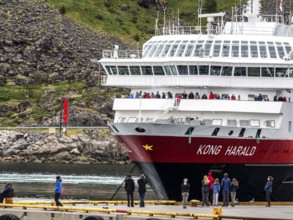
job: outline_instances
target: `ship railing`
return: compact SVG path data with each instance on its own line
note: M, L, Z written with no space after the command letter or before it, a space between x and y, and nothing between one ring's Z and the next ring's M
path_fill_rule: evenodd
M100 81L101 85L106 85L108 76L106 75L100 75Z
M222 32L222 31L221 27L217 25L212 25L207 28L208 27L198 26L178 26L166 27L162 27L161 30L156 32L156 35L187 35L203 33L210 32L208 33L217 34Z
M103 58L112 59L131 59L138 59L142 58L142 51L140 50L103 50L103 54L102 52Z

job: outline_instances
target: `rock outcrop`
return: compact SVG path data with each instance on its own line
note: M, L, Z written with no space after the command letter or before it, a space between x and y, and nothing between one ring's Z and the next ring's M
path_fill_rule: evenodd
M100 129L96 130L85 130L80 134L69 136L63 134L37 133L26 133L11 131L0 131L0 162L22 162L53 163L72 163L105 164L123 164L131 162L125 153L125 152L117 143L109 133L107 129Z

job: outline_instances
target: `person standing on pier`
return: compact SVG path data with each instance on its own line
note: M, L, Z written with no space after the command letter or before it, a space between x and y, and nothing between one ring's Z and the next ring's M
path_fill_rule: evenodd
M141 174L141 178L140 179L139 178L137 182L138 184L138 190L140 198L140 207L145 207L144 198L146 191L146 184L148 183L144 175L145 174Z
M272 192L273 178L272 176L268 176L268 177L267 181L268 180L264 188L264 189L266 193L266 199L268 204L265 206L269 207L271 206L270 201L270 196Z
M212 187L214 183L214 179L212 175L212 172L208 172L208 180L210 181L209 184L209 201L212 206L213 203L213 191Z
M210 181L209 181L207 176L205 175L202 181L202 206L204 207L205 204L208 208L209 206L209 185Z
M212 184L213 196L213 206L218 206L218 199L221 188L220 185L219 180L220 179L216 178L213 185Z
M235 179L237 178L233 178L230 186L231 202L232 202L231 206L234 207L236 198L236 192L239 188L239 185L237 180Z
M130 207L131 204L131 207L134 207L133 196L135 188L135 184L133 179L131 178L131 174L128 174L128 175L125 181L125 190L127 194L128 207Z
M223 207L226 206L230 205L229 204L229 193L231 181L230 178L229 178L227 173L225 173L224 176L224 178L222 178L221 184L223 191L222 190L223 194Z
M185 178L183 180L183 184L182 182L181 187L182 198L183 208L186 208L187 206L188 198L189 196L190 186L188 182L188 180L189 179Z
M0 203L3 203L5 197L6 198L10 198L14 197L14 190L11 184L12 183L4 182L4 186L3 190L0 195Z
M63 206L61 202L59 200L60 196L62 192L62 178L61 180L60 176L56 176L56 181L54 191L56 206Z

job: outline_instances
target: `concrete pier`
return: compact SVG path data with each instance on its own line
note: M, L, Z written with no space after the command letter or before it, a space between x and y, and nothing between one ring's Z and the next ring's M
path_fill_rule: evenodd
M213 207L202 207L188 206L186 210L180 205L176 204L172 205L162 205L148 204L143 209L137 206L133 207L128 207L124 204L101 204L95 205L84 202L83 204L76 204L74 205L66 204L58 209L56 207L49 204L30 204L32 205L16 204L11 205L5 204L0 204L0 215L8 214L12 214L23 220L86 220L87 217L92 216L98 216L102 219L107 220L118 220L161 219L232 219L260 219L279 219L286 220L293 219L293 203L287 203L283 205L279 203L274 204L274 202L271 207L265 207L264 202L263 204L259 203L257 205L241 204L234 207L218 207L222 209L222 215L213 215Z

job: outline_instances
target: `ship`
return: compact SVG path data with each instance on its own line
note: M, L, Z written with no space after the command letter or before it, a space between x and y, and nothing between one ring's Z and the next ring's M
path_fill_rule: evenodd
M141 50L121 50L117 44L109 50L103 50L103 55L99 62L106 73L100 77L103 86L131 89L128 96L117 95L114 99L113 108L115 115L113 122L109 123L109 128L112 134L126 151L131 159L146 176L150 185L160 199L181 200L181 182L187 177L191 186L189 199L201 199L201 188L203 176L212 171L214 178L222 179L225 172L232 178L236 178L240 184L237 193L238 201L265 201L264 186L269 175L274 177L272 199L278 201L293 201L293 105L292 100L293 78L293 27L289 18L285 19L278 6L275 15L262 15L260 0L249 0L241 8L233 10L230 21L225 20L226 12L204 14L198 13L198 26L183 26L179 23L168 25L156 25L156 34L144 43Z

